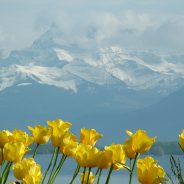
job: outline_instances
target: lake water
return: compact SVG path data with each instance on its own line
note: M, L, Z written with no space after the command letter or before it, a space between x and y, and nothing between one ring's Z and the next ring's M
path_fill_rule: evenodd
M74 159L67 158L62 168L60 173L57 178L55 184L69 184L70 181L76 166L76 163L72 160ZM121 170L119 171L113 171L113 173L111 177L110 184L128 184L129 178L129 174L127 170ZM36 155L36 161L41 165L42 169L43 172L47 167L51 157L51 155ZM160 165L162 165L167 172L170 173L169 156L164 156L160 157L153 157L158 160ZM101 177L100 183L105 183L106 178L107 176L107 172L109 171L103 171L103 173ZM133 184L138 184L138 182L136 176L134 176L133 180ZM74 183L76 184L80 184L80 181L78 176L76 180ZM9 179L9 180L13 181L14 179L12 174ZM96 172L96 168L93 172L94 173ZM81 171L82 173L82 170Z

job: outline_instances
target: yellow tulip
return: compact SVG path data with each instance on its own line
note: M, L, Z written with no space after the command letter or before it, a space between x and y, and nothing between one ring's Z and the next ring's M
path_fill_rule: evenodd
M31 137L25 132L24 132L21 130L16 129L16 131L15 129L12 133L11 142L20 142L24 143L25 146L30 146L28 145L32 144L33 141Z
M61 152L65 155L67 156L74 157L77 150L78 144L77 137L73 134L71 132L67 131L68 132L65 132L61 140L61 143L59 147L60 147L60 152Z
M13 169L14 175L18 180L22 180L24 182L22 183L29 184L40 184L40 183L42 176L40 165L39 165L35 162L33 158L24 158L23 160L18 162L14 165L13 164Z
M137 171L138 179L141 184L159 184L163 183L160 181L166 181L165 176L165 172L163 168L159 165L158 164L156 160L155 160L151 157L148 156L142 159L138 159L137 164Z
M16 178L16 179L21 180L27 175L29 174L30 170L36 166L36 164L33 158L25 158L21 161L20 161L13 165L13 169L14 175Z
M48 142L50 137L50 129L46 127L39 125L35 126L34 128L30 126L28 126L28 128L32 133L33 141L37 144L44 144Z
M76 160L78 164L82 167L87 167L92 168L97 166L97 162L99 150L96 148L90 145L79 144L79 145L76 152L75 157Z
M179 136L179 144L184 152L184 129L183 129L181 134Z
M0 147L3 148L6 143L10 142L12 135L13 134L9 131L7 130L4 130L0 131Z
M84 174L82 172L80 175L80 179L82 184L91 184L94 182L95 178L95 177L91 171L90 174L87 170ZM89 181L88 178L88 174L89 176ZM84 181L83 178L83 176L84 177ZM83 179L83 183L82 182ZM87 180L88 180L88 181L87 182Z
M24 178L23 179L22 184L40 184L41 182L40 181L38 182L36 178L32 176L28 175Z
M154 143L156 139L156 137L151 138L147 135L146 131L142 130L138 130L134 133L129 132L131 131L127 131L127 134L131 137L125 141L124 144L124 149L127 156L127 157L131 158L135 158L135 155L140 153L144 153L148 151Z
M61 145L62 137L66 131L68 131L71 126L71 123L62 121L61 119L59 119L52 121L48 121L48 125L51 129L51 141L54 147L59 147Z
M135 149L134 151L132 144L133 146L133 139L128 139L124 142L123 146L126 156L127 157L131 159L134 159L136 155Z
M112 163L112 151L108 150L102 150L104 151L99 151L99 155L97 161L97 167L103 169L107 169L111 167Z
M62 127L63 129L67 129L68 130L71 126L72 124L70 122L64 121L60 119L56 119L56 120L49 121L47 122L49 127L53 128L58 127Z
M99 133L94 129L88 129L82 128L80 132L80 143L93 146L96 144L97 140L103 137L103 135Z
M11 162L17 162L21 160L22 160L23 156L27 153L28 149L23 143L19 142L14 142L16 143L6 143L3 149L3 159L8 161Z
M126 162L126 157L123 147L123 145L119 144L111 144L110 146L106 146L105 149L106 150L111 151L112 155L112 159L113 169L115 170L124 169L124 168L123 164L124 166Z

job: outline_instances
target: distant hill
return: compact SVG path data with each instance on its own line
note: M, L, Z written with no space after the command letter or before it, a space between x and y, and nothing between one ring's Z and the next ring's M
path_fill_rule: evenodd
M158 136L158 140L178 140L178 135L184 127L183 125L184 117L184 89L182 89L168 96L168 97L153 105L136 111L125 111L121 105L121 104L115 106L111 105L111 94L107 95L97 96L92 95L91 97L84 92L78 93L80 94L67 93L61 90L57 90L54 88L46 86L42 86L33 88L33 86L28 86L23 90L20 88L14 88L14 90L5 91L0 96L0 111L1 113L0 120L3 124L3 128L13 129L18 128L25 129L27 125L33 125L38 123L45 124L48 119L62 118L73 123L72 130L74 133L78 134L81 127L95 128L104 134L104 138L99 143L122 142L126 137L125 130L128 129L133 131L139 128L147 130L149 135L154 136ZM103 104L104 100L109 104ZM84 100L81 102L81 95ZM70 103L68 103L68 99L70 99Z
M165 142L156 142L146 154L151 155L157 156L170 155L183 155L183 153L179 147L178 144L178 142L174 141L169 142L169 141ZM49 144L44 145L40 145L38 150L38 154L49 154L53 153L54 149L50 142ZM31 151L27 154L33 154L34 150L36 146L36 145L31 145ZM99 149L103 149L103 146L99 145L97 146Z
M122 133L122 137L126 137L125 136L124 130L128 129L134 131L139 128L147 130L149 135L156 136L158 137L158 140L178 140L178 136L184 128L184 88L177 91L167 97L159 102L152 105L143 109L131 112L125 113L118 111L114 111L109 114L107 112L94 114L90 116L86 117L81 117L81 122L87 118L89 122L93 123L89 120L93 118L93 122L98 122L103 122L103 127L100 129L105 132L111 137L113 138L113 134L120 139ZM98 123L97 124L94 126L98 126Z
M127 125L130 126L135 129L136 128L143 128L147 130L151 133L157 135L158 135L158 139L167 140L177 140L178 138L178 134L181 133L182 129L184 129L184 88L180 90L168 96L168 97L153 105L144 109L139 110L132 113L126 114L122 119L123 122L127 122Z

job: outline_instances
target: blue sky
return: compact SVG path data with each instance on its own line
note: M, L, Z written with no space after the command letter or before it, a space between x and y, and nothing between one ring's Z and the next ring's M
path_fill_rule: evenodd
M99 46L115 45L119 45L123 47L137 49L155 49L164 50L184 51L184 13L183 9L184 5L184 0L30 0L0 0L0 49L10 50L15 49L20 49L29 46L37 37L50 28L53 22L58 26L61 31L63 39L66 43L75 42L84 46L95 44Z

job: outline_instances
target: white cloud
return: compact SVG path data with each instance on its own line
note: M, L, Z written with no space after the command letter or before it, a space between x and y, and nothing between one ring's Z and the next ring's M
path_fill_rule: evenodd
M38 0L27 1L23 0L1 0L0 5L0 21L5 33L9 35L7 37L3 36L4 41L1 41L0 48L5 48L10 47L10 49L21 48L30 45L33 40L49 28L54 21L59 26L61 33L60 41L68 43L77 42L85 47L87 46L92 47L97 44L98 46L111 44L116 45L121 45L125 47L142 48L152 48L169 49L171 44L173 48L182 49L183 41L184 24L183 22L184 12L179 11L181 8L181 1L179 4L179 0L174 4L172 0L168 0L167 2L155 0L142 0L138 1L130 0L92 0L70 0L66 1L62 0Z

